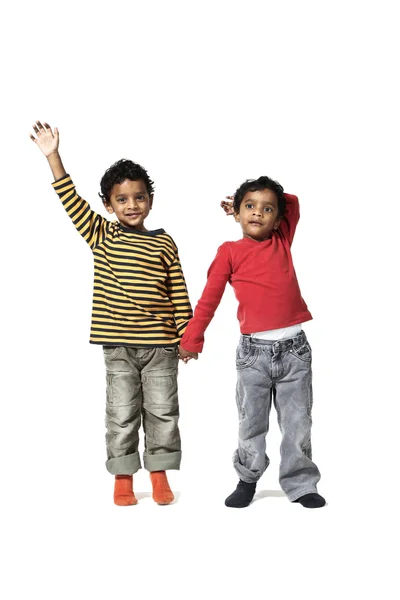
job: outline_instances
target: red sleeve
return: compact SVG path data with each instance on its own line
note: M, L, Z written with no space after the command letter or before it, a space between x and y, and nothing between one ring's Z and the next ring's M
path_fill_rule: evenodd
M190 321L181 340L181 346L186 350L190 352L201 352L204 344L204 334L206 329L211 321L223 295L226 285L230 278L231 274L231 262L229 244L225 242L218 250L217 254L208 271L207 276L207 282L201 297L196 306L193 317Z
M297 196L285 193L284 195L286 199L286 208L284 216L280 224L279 229L284 237L288 240L291 246L293 239L295 233L296 227L300 217L299 206L299 202Z

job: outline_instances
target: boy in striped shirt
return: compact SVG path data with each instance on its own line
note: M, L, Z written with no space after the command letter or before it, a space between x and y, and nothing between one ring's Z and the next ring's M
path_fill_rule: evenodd
M180 468L181 447L178 423L179 412L177 391L178 345L192 312L175 242L163 229L148 231L143 224L152 207L154 186L145 169L132 161L120 160L107 170L101 181L101 197L107 213L116 215L118 221L110 221L95 212L77 193L70 176L66 173L58 151L59 135L57 128L53 131L48 124L37 121L33 128L36 135L29 135L46 157L55 180L53 186L78 231L89 245L94 255L94 283L90 343L103 345L107 375L106 425L107 470L115 476L114 503L121 506L137 504L133 489L132 476L142 466L138 450L140 425L142 421L145 434L144 466L150 473L154 500L159 504L170 504L174 498L164 471Z

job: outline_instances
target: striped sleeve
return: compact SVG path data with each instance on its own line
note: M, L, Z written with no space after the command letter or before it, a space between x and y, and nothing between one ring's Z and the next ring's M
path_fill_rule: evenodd
M59 197L68 215L83 238L88 243L92 250L105 239L111 222L91 210L89 204L78 195L75 187L70 176L67 175L51 184Z
M192 310L184 277L177 250L176 250L174 259L168 270L168 276L166 282L168 296L174 307L174 317L179 337L182 336L186 328L189 321L193 315Z

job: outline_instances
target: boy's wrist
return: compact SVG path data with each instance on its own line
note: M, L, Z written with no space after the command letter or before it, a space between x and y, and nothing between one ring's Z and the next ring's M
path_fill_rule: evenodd
M57 159L58 161L60 158L60 156L58 150L56 150L51 152L45 157L49 160L49 161Z
M63 178L66 174L61 158L57 150L50 153L47 157L48 163L52 172L55 181Z

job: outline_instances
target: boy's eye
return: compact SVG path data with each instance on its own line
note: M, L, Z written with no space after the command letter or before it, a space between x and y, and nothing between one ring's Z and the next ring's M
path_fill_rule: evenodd
M141 201L145 200L145 197L143 196L137 196L137 198L135 198L139 201Z
M246 204L245 207L249 209L253 208L254 205L250 203Z
M119 198L116 200L120 203L122 203L126 201L126 198L125 198L121 197L123 198Z
M268 207L266 207L264 208L265 212L272 212L272 208Z

